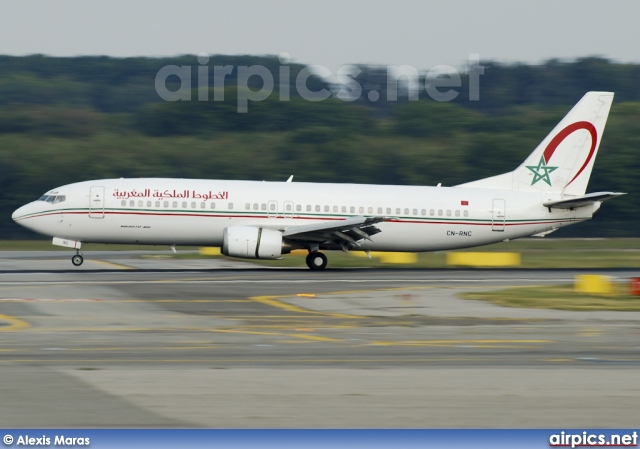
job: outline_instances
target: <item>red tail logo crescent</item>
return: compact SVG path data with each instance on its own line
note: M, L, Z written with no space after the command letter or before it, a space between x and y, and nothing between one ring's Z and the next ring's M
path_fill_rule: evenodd
M567 185L571 184L582 172L591 160L595 152L597 141L597 132L595 127L592 123L585 121L580 121L571 124L562 129L551 141L544 150L543 157L546 164L548 164L550 159L554 153L556 149L564 139L577 130L584 129L590 133L591 137L591 145L588 156L583 164L576 174Z

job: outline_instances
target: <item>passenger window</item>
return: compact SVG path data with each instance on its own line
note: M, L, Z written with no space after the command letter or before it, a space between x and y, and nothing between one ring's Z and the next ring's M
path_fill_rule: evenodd
M254 203L253 205L253 209L257 211L258 209L259 211L259 205L258 203Z
M335 206L334 204L333 208L333 212L336 213L338 212L338 206Z
M245 209L248 210L250 210L250 203L246 203L245 205Z
M168 206L169 208L169 203L168 201L164 201L163 203L163 207L167 208Z
M426 211L425 209L421 209L421 214L422 216L426 216Z
M413 211L413 215L415 215L413 216L418 215L418 210L414 208Z
M400 215L401 211L401 210L400 208L396 208L396 215Z
M321 209L320 205L316 205L315 207L315 211L318 212L322 211L321 210Z
M228 209L231 210L233 210L233 205L234 207L233 203L229 203L228 205Z
M455 216L458 217L460 217L460 211L458 210L455 211Z
M175 208L179 207L178 206L178 202L177 201L173 201L172 203L172 207Z
M152 205L152 201L148 200L147 203L147 207L151 207Z
M275 211L276 209L276 204L272 203L269 206L269 210L271 211Z
M372 207L368 207L368 214L372 214L373 213L373 209Z
M330 211L330 207L327 205L325 205L324 208L324 212L328 212Z
M184 201L182 203L182 208L186 208L185 209L187 208L187 203L188 202Z
M404 214L407 215L409 214L409 209L407 208L404 209Z
M299 203L297 206L296 204L296 210L297 212L301 212L302 211L302 207Z
M464 217L468 217L469 215L469 213L466 209L464 212Z
M435 215L435 211L434 209L430 209L429 214L430 216L434 216Z
M447 215L449 218L451 215L451 210L447 210L446 216Z
M378 207L377 212L378 214L382 214L383 213L383 209L382 207Z
M386 209L386 213L389 214L391 214L392 210L391 208L387 207Z
M293 211L292 210L292 208L291 204L287 203L285 207L286 207L286 211L289 212Z
M306 211L309 212L311 212L312 208L312 206L311 205L307 205L306 207Z
M141 200L139 200L138 203L138 207L143 207L144 202Z
M443 210L439 209L441 210L438 210L438 216L443 216Z
M205 202L201 202L201 209L205 209L206 208L206 204Z
M121 202L121 206L126 206L126 200L122 200Z
M194 209L196 208L196 202L191 202L191 208Z
M350 208L350 213L355 213L355 208L356 207L352 206Z
M135 206L135 202L134 200L130 200L130 204L129 202L130 207L134 207Z
M213 203L210 203L210 209L214 210L215 208L215 202L211 202Z
M156 201L155 203L155 207L158 208L160 207L160 201Z
M346 213L347 209L346 206L342 206L341 209L342 213Z

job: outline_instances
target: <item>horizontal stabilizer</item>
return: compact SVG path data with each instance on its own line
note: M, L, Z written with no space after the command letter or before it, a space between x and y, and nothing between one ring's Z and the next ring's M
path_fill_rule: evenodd
M563 200L547 202L542 204L546 207L558 209L573 209L590 205L597 202L601 202L610 199L627 194L625 193L603 192L597 192L589 194L580 197Z

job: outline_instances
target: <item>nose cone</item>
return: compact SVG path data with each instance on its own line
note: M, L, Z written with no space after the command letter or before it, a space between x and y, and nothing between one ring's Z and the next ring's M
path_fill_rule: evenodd
M15 210L12 215L12 219L17 222L22 218L23 218L27 215L28 215L31 209L31 204L27 204Z

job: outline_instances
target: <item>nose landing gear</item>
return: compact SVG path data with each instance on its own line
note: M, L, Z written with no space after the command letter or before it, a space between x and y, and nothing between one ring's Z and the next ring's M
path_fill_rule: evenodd
M83 264L84 259L82 255L78 249L76 256L75 254L71 259L72 264L75 266L79 266Z

